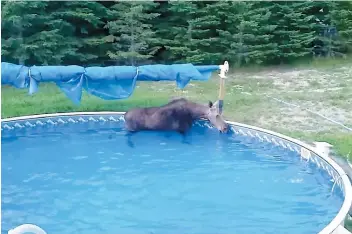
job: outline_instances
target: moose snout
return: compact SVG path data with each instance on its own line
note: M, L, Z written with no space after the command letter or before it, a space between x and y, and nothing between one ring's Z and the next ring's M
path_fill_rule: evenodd
M224 125L220 130L221 133L225 133L229 130L229 126L228 125Z

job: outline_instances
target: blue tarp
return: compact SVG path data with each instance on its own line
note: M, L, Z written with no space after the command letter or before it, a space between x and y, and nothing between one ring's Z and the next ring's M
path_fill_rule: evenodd
M1 83L4 85L11 85L17 88L29 88L29 94L37 93L39 82L54 82L74 103L79 104L81 100L82 92L83 87L89 93L106 100L123 99L127 98L134 92L136 81L175 81L179 89L183 89L188 84L190 80L198 80L205 81L209 79L212 72L219 69L219 65L199 66L195 66L191 64L157 65L146 65L137 67L133 66L82 67L74 65L66 66L34 66L30 67L4 62L1 63Z

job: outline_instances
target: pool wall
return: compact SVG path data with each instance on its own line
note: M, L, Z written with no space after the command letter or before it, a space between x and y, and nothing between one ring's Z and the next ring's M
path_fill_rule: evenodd
M344 222L352 203L352 187L346 172L334 161L329 157L318 152L312 146L300 141L272 131L240 123L227 121L231 126L232 133L254 140L269 143L274 146L295 152L300 158L308 163L312 163L326 172L334 183L332 190L338 190L343 194L344 200L343 204L340 210L333 220L322 230L318 233L325 234L335 234L350 233L344 227ZM124 122L123 116L124 112L74 112L70 113L63 113L25 116L12 118L2 119L1 126L1 133L3 138L7 135L12 135L15 130L18 135L26 134L26 132L35 133L36 129L41 132L56 132L56 126L68 126L80 124L83 130L89 129L89 122L95 125L98 123L105 128L115 127L118 125L122 127ZM194 124L213 128L207 121L199 121Z

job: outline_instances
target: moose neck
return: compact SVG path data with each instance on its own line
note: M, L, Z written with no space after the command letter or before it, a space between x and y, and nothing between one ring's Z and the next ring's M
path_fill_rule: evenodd
M209 107L207 106L195 103L193 103L189 106L190 108L190 110L192 114L193 119L206 118L207 114L209 110Z

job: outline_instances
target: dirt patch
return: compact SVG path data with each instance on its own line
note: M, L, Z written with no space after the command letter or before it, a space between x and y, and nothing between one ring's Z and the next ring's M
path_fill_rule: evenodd
M250 78L260 81L266 80L272 83L272 89L266 90L258 89L256 94L264 93L286 102L300 106L302 108L287 105L276 101L270 98L266 98L267 106L271 106L270 110L257 110L261 115L257 120L256 125L268 128L276 128L294 131L305 131L320 132L329 130L340 131L346 131L344 128L317 115L305 110L306 109L320 114L328 118L348 126L352 128L352 105L347 105L352 102L352 95L346 95L352 92L352 67L341 66L343 67L331 69L304 69L300 70L296 69L280 71L270 71L260 72L254 75L250 73Z

